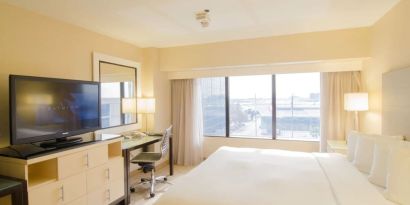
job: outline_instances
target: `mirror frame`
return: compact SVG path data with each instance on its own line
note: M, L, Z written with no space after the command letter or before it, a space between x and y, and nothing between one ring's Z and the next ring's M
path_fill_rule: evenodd
M100 64L103 63L114 64L120 66L128 67L131 68L135 68L136 72L136 98L140 98L141 96L141 67L140 63L129 60L116 57L96 52L93 52L93 81L98 82L100 82ZM118 125L110 127L102 128L100 128L104 130L108 129L113 130L114 134L116 132L122 132L132 130L140 129L141 125L138 113L137 114L137 118L135 123L125 124Z

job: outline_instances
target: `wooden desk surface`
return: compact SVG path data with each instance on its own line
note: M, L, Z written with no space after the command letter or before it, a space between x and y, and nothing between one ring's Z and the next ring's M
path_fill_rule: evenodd
M138 138L134 138L128 139L124 138L122 141L122 148L123 150L130 149L140 146L141 146L148 143L153 143L158 142L163 138L160 136L144 136L146 137Z

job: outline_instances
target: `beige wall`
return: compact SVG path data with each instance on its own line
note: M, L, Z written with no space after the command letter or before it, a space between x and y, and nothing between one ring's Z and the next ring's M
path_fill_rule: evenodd
M361 129L366 132L377 133L381 133L381 106L382 74L389 71L403 68L410 67L410 1L406 0L403 0L391 10L371 28L371 55L372 59L366 62L363 72L363 81L366 88L369 93L369 103L370 111L362 114L361 125Z
M142 67L147 71L143 75L144 80L143 85L146 91L143 95L143 97L155 97L156 101L156 111L154 115L148 115L148 129L152 131L159 132L163 132L166 128L170 126L171 122L171 107L170 109L171 101L170 97L171 93L170 86L170 81L167 77L167 73L163 72L159 70L159 48L144 48L142 53L143 55ZM158 151L160 150L159 145L161 144L157 143L151 149ZM162 160L156 163L159 164L164 162L169 159L167 157ZM142 127L146 126L144 121Z
M278 62L291 62L306 61L339 59L368 57L370 55L369 42L370 28L353 29L319 32L262 38L214 43L188 46L164 48L160 49L160 68L164 71L173 71L190 70L194 68L247 65L277 63Z
M156 101L156 112L154 116L148 116L148 122L150 130L159 131L164 131L170 124L171 119L170 106L170 81L167 76L167 73L160 71L159 66L159 48L144 48L142 54L143 52L143 56L142 67L146 70L143 74L143 80L144 78L143 87L147 92L143 93L143 97L155 97Z
M0 146L8 144L9 123L8 116L8 74L14 74L86 80L92 80L92 52L95 51L139 62L142 60L142 51L137 47L78 27L21 9L0 3L0 114Z

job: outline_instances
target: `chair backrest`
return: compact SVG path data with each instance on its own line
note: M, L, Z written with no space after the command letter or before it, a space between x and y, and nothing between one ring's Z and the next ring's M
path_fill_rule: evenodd
M160 150L161 148L161 155L163 158L168 151L169 149L169 144L170 138L172 135L172 124L170 127L166 129L162 140Z

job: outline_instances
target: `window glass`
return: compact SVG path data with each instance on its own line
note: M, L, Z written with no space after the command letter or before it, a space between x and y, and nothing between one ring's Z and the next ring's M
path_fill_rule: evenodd
M272 139L272 75L260 75L258 76L247 76L229 77L229 121L230 137L236 137L267 138Z
M297 74L280 74L276 75L276 131L277 139L315 140L319 138L320 132L320 73L299 73Z
M101 107L101 126L104 127L109 127L110 125L110 105L108 104L102 104Z
M101 99L102 117L102 127L108 127L121 125L121 87L119 82L115 82L113 83L101 83Z
M134 81L124 81L126 82L123 82L124 91L123 89L124 98L132 98L134 97L135 89ZM134 113L123 113L124 117L124 124L129 124L137 121L136 117L138 116Z
M225 95L225 77L217 77L215 78L204 78L200 80L201 86L201 91L203 111L204 135L207 136L226 136L226 125L225 120L226 122Z

